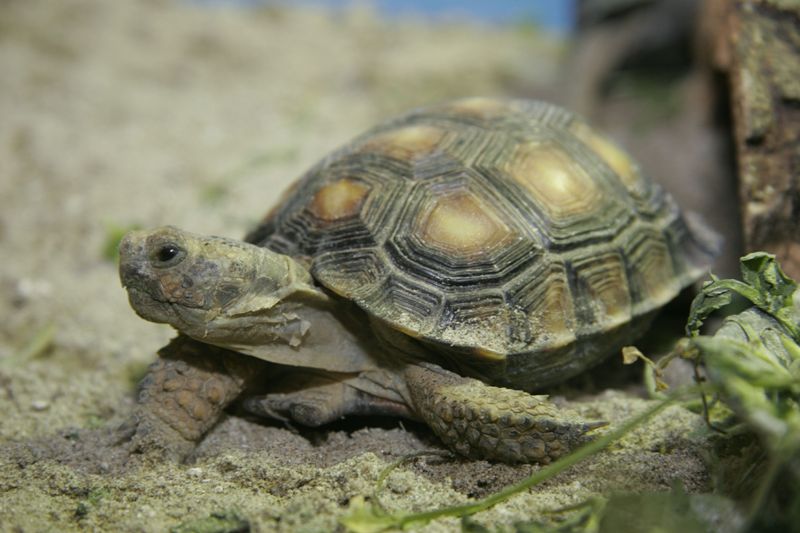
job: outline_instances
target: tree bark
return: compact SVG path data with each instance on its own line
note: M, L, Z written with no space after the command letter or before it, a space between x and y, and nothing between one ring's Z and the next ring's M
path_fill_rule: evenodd
M800 0L707 0L703 20L711 36L712 60L717 68L727 74L733 119L745 246L748 251L763 250L776 254L786 272L796 279L800 279Z

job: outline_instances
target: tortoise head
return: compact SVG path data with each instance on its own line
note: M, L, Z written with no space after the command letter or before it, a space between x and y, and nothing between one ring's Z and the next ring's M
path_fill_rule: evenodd
M299 285L310 284L310 276L301 266L290 258L244 242L223 238L197 235L169 226L147 231L134 231L127 234L121 242L119 271L122 284L127 290L131 306L144 319L160 323L167 323L189 336L210 342L229 339L233 335L246 335L253 318L262 315L269 315L273 307L289 294L296 291Z

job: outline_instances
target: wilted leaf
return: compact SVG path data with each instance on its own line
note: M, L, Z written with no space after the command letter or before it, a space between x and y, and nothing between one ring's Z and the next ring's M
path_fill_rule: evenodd
M623 363L627 365L634 364L640 359L645 359L645 357L639 349L634 346L624 346L622 350Z

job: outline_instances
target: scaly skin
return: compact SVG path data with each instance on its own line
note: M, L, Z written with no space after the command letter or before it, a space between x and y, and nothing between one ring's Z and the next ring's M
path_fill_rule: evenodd
M494 460L509 463L529 462L547 464L588 440L585 433L605 423L589 423L556 407L543 396L534 396L521 391L489 386L478 380L463 377L432 365L423 364L410 366L404 371L409 392L416 412L448 447L469 458Z
M139 453L156 452L177 460L185 458L201 438L218 420L224 408L240 395L247 385L260 374L258 366L263 368L264 364L237 353L203 344L180 335L159 351L159 359L149 367L147 374L139 384L137 408L134 415L123 428L132 451Z

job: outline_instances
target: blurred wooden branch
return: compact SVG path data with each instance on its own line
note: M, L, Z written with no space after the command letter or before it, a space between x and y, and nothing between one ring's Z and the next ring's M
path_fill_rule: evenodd
M701 20L711 48L710 57L715 67L728 76L736 149L745 246L747 250L765 250L776 254L786 271L796 279L800 278L800 0L706 0Z

